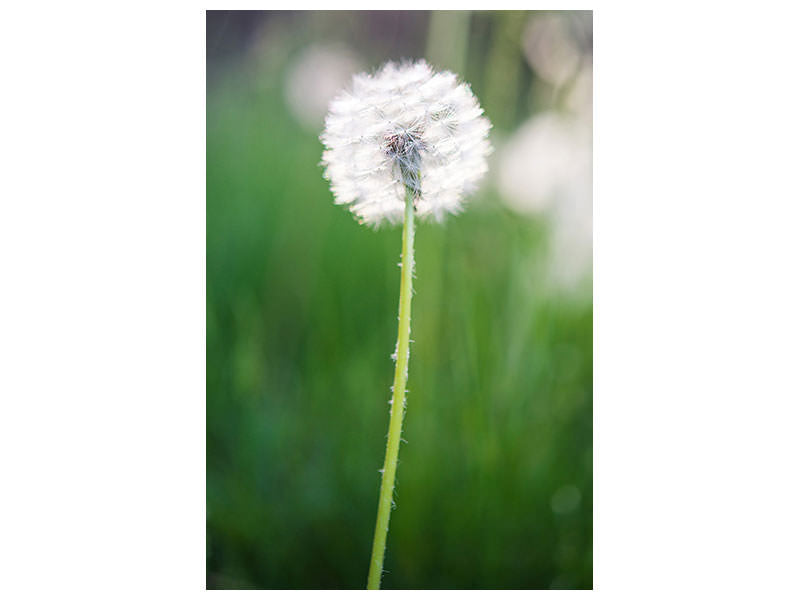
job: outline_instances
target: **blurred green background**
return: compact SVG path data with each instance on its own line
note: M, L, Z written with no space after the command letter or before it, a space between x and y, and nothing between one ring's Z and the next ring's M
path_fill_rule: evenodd
M591 37L592 13L264 12L209 11L207 17L207 580L208 588L365 588L387 429L397 325L400 230L365 228L334 202L320 168L323 107L356 69L372 69L389 59L426 57L434 66L456 70L472 87L493 124L494 154L488 180L463 213L440 224L419 225L408 402L383 582L383 588L592 588Z

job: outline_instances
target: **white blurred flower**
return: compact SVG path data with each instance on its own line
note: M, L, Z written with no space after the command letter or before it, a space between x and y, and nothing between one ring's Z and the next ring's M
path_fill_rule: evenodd
M593 229L591 168L577 183L573 193L565 196L562 202L556 205L551 215L551 236L548 259L550 280L557 288L578 292L591 292L590 287L593 255Z
M544 112L528 120L507 140L500 151L498 171L498 187L506 203L517 212L530 215L543 212L572 193L575 185L585 174L587 165L591 175L591 137L572 119L554 112Z
M403 220L406 186L414 192L416 215L441 220L446 214L459 212L464 195L473 191L487 170L487 156L492 151L487 137L491 125L467 84L459 82L452 72L436 72L424 61L403 64L387 63L373 75L364 73L354 76L351 89L343 92L331 102L324 132L320 138L325 147L322 162L337 204L346 204L361 222L376 225L382 222L397 223Z
M589 65L583 66L576 76L571 88L566 98L566 105L578 119L582 120L591 127L592 118L593 96L593 69L590 63Z
M581 50L569 30L569 16L562 13L553 13L542 15L537 15L531 19L524 30L522 42L524 54L531 67L546 81L558 87L566 83L579 67L581 60Z
M329 102L349 80L353 74L362 68L362 63L352 51L340 44L315 44L305 49L289 66L285 88L285 96L288 107L301 124L316 132L323 123Z
M591 272L592 260L592 157L591 110L588 119L551 112L542 113L524 123L499 151L498 187L504 201L516 212L526 215L542 215L550 225L550 243L548 254L550 280L559 289L580 290Z

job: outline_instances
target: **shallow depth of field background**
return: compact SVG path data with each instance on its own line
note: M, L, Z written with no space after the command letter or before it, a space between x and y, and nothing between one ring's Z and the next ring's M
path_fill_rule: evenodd
M408 403L383 581L383 588L590 588L592 584L592 384L591 191L592 16L589 12L556 13L292 12L276 13L210 11L207 15L207 580L208 588L365 588L388 420L399 283L400 229L372 230L357 223L346 209L336 206L322 174L320 134L328 100L356 71L373 69L389 59L426 57L436 67L453 69L469 82L493 124L491 172L462 215L418 228Z

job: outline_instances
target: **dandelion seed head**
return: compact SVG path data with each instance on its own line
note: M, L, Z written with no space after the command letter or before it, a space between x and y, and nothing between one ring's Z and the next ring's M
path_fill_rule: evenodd
M418 217L442 220L446 214L460 212L465 197L473 191L487 170L487 158L492 150L488 137L491 125L468 85L459 81L452 72L435 72L424 60L411 63L388 63L373 74L362 73L354 76L351 87L338 95L331 102L321 139L325 147L322 160L336 203L348 206L360 221L372 225L403 222L406 188L413 192L415 212Z

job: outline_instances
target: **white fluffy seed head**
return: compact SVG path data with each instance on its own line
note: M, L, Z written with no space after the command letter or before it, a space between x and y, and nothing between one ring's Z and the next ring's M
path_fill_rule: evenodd
M487 137L491 126L468 85L460 82L452 72L435 72L424 60L413 63L387 63L373 75L364 73L354 76L351 88L341 93L331 102L321 140L325 147L322 162L337 204L347 205L360 221L372 225L403 222L406 189L413 191L416 216L441 220L446 214L459 212L465 196L473 191L487 170L487 157L492 149Z

